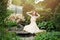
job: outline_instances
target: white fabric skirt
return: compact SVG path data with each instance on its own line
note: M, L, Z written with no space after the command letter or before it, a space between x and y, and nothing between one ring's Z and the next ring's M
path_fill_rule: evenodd
M32 23L30 24L25 26L23 30L30 33L36 33L41 32L43 31L39 29L36 23Z

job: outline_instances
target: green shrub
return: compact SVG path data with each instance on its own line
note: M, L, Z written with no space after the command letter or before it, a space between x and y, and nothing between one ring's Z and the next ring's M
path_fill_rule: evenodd
M8 16L13 13L13 10L8 10L7 8L7 14L6 12L7 16Z
M13 32L13 34L7 31L6 27L7 27L4 21L7 16L9 16L10 12L9 14L9 11L7 11L7 6L8 0L0 0L0 40L13 40L13 37L15 40L16 36Z
M4 20L7 16L7 13L6 15L7 11L7 6L8 0L0 0L0 25L2 26L6 24L4 24Z
M59 31L60 31L60 3L55 10L54 14L55 12L55 16L54 21L55 22L56 30Z
M47 24L47 22L44 22L44 21L38 24L39 29L40 28L45 28Z
M44 21L40 23L39 22L38 26L40 29L44 29L48 31L50 31L54 29L55 27L53 21L48 21L46 22Z
M6 32L4 36L3 34L4 37L2 37L2 40L20 40L20 37L16 36L16 33L10 32Z
M40 33L36 35L35 40L60 40L60 32L49 32L45 33Z
M17 26L17 23L12 21L6 21L6 25L9 27Z

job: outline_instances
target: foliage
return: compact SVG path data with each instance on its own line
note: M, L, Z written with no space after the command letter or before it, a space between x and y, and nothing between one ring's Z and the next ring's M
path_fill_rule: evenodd
M57 32L58 31L60 31L60 3L56 8L54 13L55 15L54 16L54 20Z
M7 18L14 12L11 10L7 10L7 14L6 12L7 16L4 20L4 24L5 23L7 27L11 27L15 25L17 25L17 23L9 20Z
M8 16L13 13L13 11L8 9L7 10L7 14L6 12L7 16Z
M7 10L6 16L7 16L4 20L5 25L8 27L10 27L16 25L16 22L13 22L7 19L9 16L9 15L13 13L13 11L11 10Z
M2 35L1 33L2 37L0 37L1 39L0 40L20 40L20 37L16 36L16 33L11 32L7 32L6 30L5 34L5 36L3 32Z
M47 23L48 22L42 22L38 24L38 27L46 27Z
M22 1L20 0L12 0L12 4L16 5L20 5L18 6L22 5Z
M20 37L16 36L16 34L14 33L9 32L5 35L8 35L4 37L7 37L4 39L9 40L20 40Z
M12 3L16 5L20 5L18 6L25 4L25 3L30 4L34 4L34 0L12 0Z
M40 29L44 29L48 31L50 31L55 28L54 25L53 21L48 21L46 22L44 21L40 23L39 22L38 26Z
M10 11L7 11L7 6L8 0L0 0L0 40L12 40L14 38L15 40L16 37L14 33L7 32L9 31L5 28L7 27L4 21L6 17L10 15Z
M60 32L49 32L45 33L40 33L36 35L35 40L60 40Z
M6 21L6 25L9 27L17 26L17 23L12 21Z
M8 0L0 0L0 25L2 26L6 24L4 24L4 20L7 16L7 13L6 15L7 11L7 6Z

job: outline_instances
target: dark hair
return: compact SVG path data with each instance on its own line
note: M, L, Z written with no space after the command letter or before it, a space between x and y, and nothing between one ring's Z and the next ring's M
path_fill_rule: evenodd
M37 16L38 16L36 10L34 15ZM33 16L33 11L32 14Z

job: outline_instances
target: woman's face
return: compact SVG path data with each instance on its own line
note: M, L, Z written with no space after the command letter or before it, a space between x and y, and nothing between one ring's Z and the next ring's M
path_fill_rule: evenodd
M35 11L34 12L33 10L32 15L35 16Z
M32 14L34 16L36 16L37 15L35 11L33 11Z

